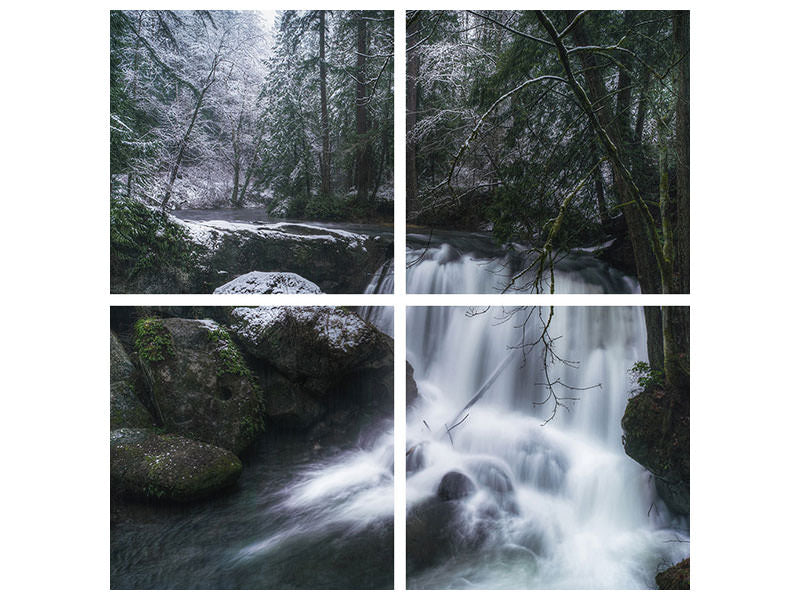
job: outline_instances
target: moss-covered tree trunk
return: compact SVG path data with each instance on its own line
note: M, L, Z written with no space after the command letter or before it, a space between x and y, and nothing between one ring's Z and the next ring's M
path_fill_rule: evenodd
M645 216L635 200L636 190L632 189L627 177L621 171L623 167L621 159L610 156L615 188L623 213L632 245L637 274L642 292L648 294L661 293L661 280L659 266L652 249ZM595 129L601 128L603 132L595 131L602 141L604 133L617 152L624 147L613 115L604 101L608 93L600 74L594 54L590 52L579 52L579 56L587 87L586 95L589 105L584 107ZM645 312L647 335L648 358L651 366L660 369L663 364L663 343L661 314L656 307L646 307ZM590 41L582 23L578 22L572 30L572 36L578 46L591 46ZM567 11L568 22L573 20L577 13L573 11ZM582 93L581 89L576 95Z

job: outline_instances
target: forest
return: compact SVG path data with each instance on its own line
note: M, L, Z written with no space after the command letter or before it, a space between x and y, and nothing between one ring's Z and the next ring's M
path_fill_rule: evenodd
M523 244L526 249L497 291L555 292L555 268L578 246L589 247L605 263L635 278L641 293L689 293L689 13L685 11L412 11L407 13L407 100L406 191L409 228L488 229L497 245ZM688 313L650 307L645 309L650 363L679 380L688 368Z
M271 216L359 222L392 219L393 23L391 11L314 11L111 11L111 61L110 136L112 209L131 199L164 210L178 208L265 207Z

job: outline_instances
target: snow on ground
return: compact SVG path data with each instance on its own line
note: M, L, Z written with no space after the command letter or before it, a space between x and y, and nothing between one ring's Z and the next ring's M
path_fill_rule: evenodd
M254 271L242 275L214 290L213 294L322 294L321 289L314 283L292 272L267 272Z
M261 236L295 241L312 240L324 240L332 243L347 242L349 248L356 248L360 246L366 251L364 244L369 236L338 229L332 229L314 225L298 224L283 222L269 224L232 222L220 220L200 221L181 220L171 215L172 220L186 229L187 233L193 241L215 251L219 246L222 236L244 231Z

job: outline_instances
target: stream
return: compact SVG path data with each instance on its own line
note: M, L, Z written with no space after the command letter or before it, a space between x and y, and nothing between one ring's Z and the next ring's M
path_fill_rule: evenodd
M499 248L490 233L450 231L434 231L423 233L409 233L406 238L407 286L408 293L429 294L502 293L512 276L523 271L531 261L530 248L517 244L508 249ZM627 276L595 257L593 252L599 248L576 248L556 259L554 267L555 275L555 293L572 294L617 294L640 293L639 285L634 277ZM523 274L508 292L528 293L534 273ZM549 293L549 274L546 269L544 279L544 293Z
M393 432L390 405L381 413L338 433L334 439L317 443L300 434L278 433L266 434L242 457L244 469L235 488L212 499L183 506L125 502L112 506L111 548L111 589L389 589L393 587Z
M549 309L532 307L519 311L497 308L468 317L463 307L410 307L407 313L407 359L413 365L420 395L407 411L407 514L421 516L421 524L414 531L409 520L409 588L553 589L611 588L618 589L654 587L654 574L689 555L688 519L673 516L656 495L651 475L623 452L620 421L632 386L626 371L646 355L643 310L638 307L557 307L549 331L560 359L548 365L549 377L562 403L553 416L554 401L548 397L540 343L524 357L520 348L522 323L530 315L524 341L535 342L549 316ZM446 520L430 509L444 474L455 470L469 477L477 491L467 498L442 504L459 506ZM428 531L440 527L438 543L449 550L430 556ZM481 388L484 392L470 409L460 412Z

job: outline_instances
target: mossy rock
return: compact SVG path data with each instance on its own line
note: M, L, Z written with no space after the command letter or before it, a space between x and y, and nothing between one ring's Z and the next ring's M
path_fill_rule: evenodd
M112 493L128 497L184 502L202 499L235 483L242 471L242 464L236 455L227 450L173 434L158 434L155 430L123 428L111 432L110 440Z
M690 590L690 560L687 556L687 558L662 572L658 573L655 578L658 588L662 590Z
M656 490L670 509L677 514L689 515L689 450L689 397L682 391L657 388L641 392L629 400L622 421L624 449L628 455L649 470L655 476Z
M137 398L135 386L136 369L113 331L110 336L111 381L110 386L110 429L116 429L124 427L143 428L154 426L154 420L143 404Z
M152 427L155 423L153 418L136 396L134 388L127 382L111 383L110 394L110 429L117 429L125 427L138 428Z
M226 331L212 320L170 319L144 319L137 322L135 342L141 367L148 388L153 412L167 431L228 449L238 454L248 447L264 429L264 412L260 389L237 346Z

